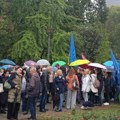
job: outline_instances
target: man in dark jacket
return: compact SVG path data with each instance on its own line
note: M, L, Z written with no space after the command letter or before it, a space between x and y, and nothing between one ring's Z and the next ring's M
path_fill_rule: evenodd
M41 86L40 85L40 78L37 72L35 67L31 67L30 70L30 72L31 78L27 87L28 95L29 105L31 116L31 117L27 119L31 120L36 120L36 99L38 96L39 95Z
M40 112L46 112L45 106L47 99L47 94L49 94L49 72L48 74L47 68L43 68L42 71L41 80L42 88L42 92L40 104Z

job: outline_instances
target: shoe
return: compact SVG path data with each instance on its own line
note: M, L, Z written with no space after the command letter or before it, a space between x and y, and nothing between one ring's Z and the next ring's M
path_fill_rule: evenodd
M7 113L3 110L1 110L0 113L6 114Z
M45 111L47 110L44 109L40 110L40 112L47 112Z
M40 104L38 104L37 107L40 107Z
M48 101L47 101L48 104L52 103Z
M28 113L26 110L24 113L23 111L23 115L27 115Z
M45 111L48 111L48 109L45 109Z
M62 112L62 110L60 110L56 109L55 112Z
M81 109L85 109L85 107L83 106L81 106Z
M34 119L30 117L29 116L28 120L36 120L38 119Z

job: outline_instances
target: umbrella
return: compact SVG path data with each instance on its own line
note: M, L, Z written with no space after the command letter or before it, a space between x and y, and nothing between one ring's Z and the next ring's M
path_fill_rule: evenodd
M4 59L0 61L1 64L11 65L15 66L16 64L12 61L8 59Z
M37 65L44 66L42 65L49 66L50 65L49 61L45 59L42 59L37 61Z
M62 61L57 61L53 63L52 66L53 67L55 67L56 64L59 64L59 66L62 66L66 64L66 62Z
M12 66L10 65L3 65L5 66L1 66L0 69L5 69L5 70L10 68Z
M87 64L84 64L79 66L84 69L88 69L92 70L95 69Z
M106 72L114 72L114 67L113 66L109 67L106 66L107 69Z
M105 66L110 67L114 66L113 63L113 61L107 61L103 63ZM120 64L118 59L117 62L118 66Z
M81 59L75 61L71 63L70 62L70 66L76 66L86 64L90 63L90 61L88 60L79 60Z
M29 67L32 65L36 65L36 62L32 61L33 60L29 60L25 62L24 65L27 65Z
M56 67L52 67L52 71L55 72L59 69Z
M105 66L109 67L113 66L113 61L107 61L103 63Z
M103 69L107 69L104 65L97 63L89 63L91 64L87 64L90 66Z

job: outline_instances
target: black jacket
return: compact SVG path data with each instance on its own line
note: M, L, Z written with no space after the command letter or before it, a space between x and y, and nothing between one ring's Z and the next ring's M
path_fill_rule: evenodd
M49 74L47 70L44 70L42 73L41 77L40 81L41 79L42 90L42 94L44 92L48 92L49 90Z

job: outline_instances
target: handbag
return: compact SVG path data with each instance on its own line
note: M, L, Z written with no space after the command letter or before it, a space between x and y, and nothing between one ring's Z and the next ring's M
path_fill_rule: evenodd
M100 83L99 80L95 79L94 84L93 82L93 86L96 88L99 88L100 87Z
M6 80L4 84L4 88L8 90L12 88L11 87L10 83Z
M4 92L3 85L3 83L0 83L0 93Z
M79 88L78 83L77 85L77 81L74 76L74 80L72 82L72 87L74 90L78 90Z

